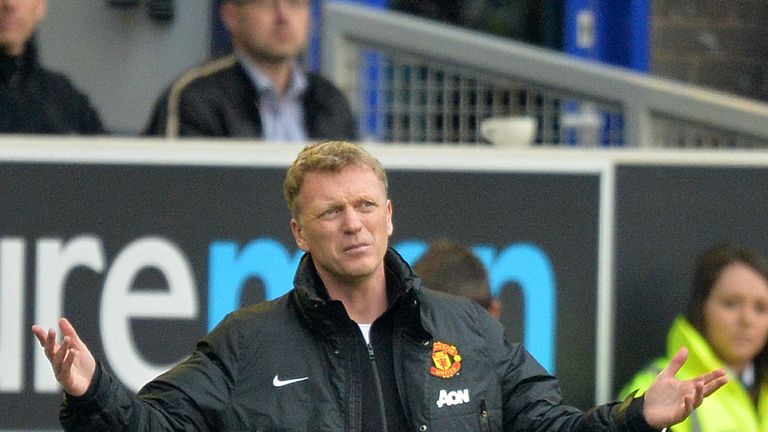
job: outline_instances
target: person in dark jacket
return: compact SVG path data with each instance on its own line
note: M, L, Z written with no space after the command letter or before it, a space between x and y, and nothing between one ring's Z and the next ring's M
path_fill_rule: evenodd
M423 288L417 275L387 243L394 229L385 170L362 146L346 142L327 142L304 147L288 170L284 184L285 197L292 216L290 227L298 247L305 252L295 276L293 290L276 300L249 306L232 313L198 344L191 356L147 385L134 397L95 359L66 318L59 321L63 339L58 344L55 329L32 328L66 394L59 419L66 430L143 431L231 431L235 430L348 431L654 431L682 421L707 396L727 382L721 369L684 382L673 377L687 359L683 349L660 374L644 396L611 403L584 412L563 403L556 378L549 375L520 345L506 341L499 323L472 301Z
M145 135L159 135L169 137L192 136L256 138L277 142L304 142L308 140L335 139L354 140L358 137L356 120L343 94L329 81L318 74L303 71L297 59L305 49L309 40L311 11L310 0L224 0L220 8L220 15L231 35L234 53L189 70L178 78L159 98L145 131Z
M28 0L22 1L0 0L0 133L61 134L102 134L104 130L98 114L89 102L88 98L78 91L64 75L46 69L39 62L34 36L35 29L44 17L47 7L47 0Z

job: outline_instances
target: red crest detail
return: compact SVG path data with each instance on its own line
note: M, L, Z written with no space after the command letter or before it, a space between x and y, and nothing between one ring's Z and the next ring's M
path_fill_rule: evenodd
M430 369L430 373L435 376L446 379L450 378L456 375L461 368L461 364L462 358L459 353L457 347L437 340L433 345L432 356L432 365Z

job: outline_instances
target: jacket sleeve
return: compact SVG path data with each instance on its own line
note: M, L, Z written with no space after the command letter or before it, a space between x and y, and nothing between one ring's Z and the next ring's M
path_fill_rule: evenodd
M653 383L659 374L666 366L669 362L669 360L664 358L658 358L645 368L634 375L630 381L619 391L619 397L622 398L626 397L632 393L643 394Z
M651 432L656 431L648 425L642 414L643 399L630 397L622 403L615 402L599 406L585 412L567 405L563 402L558 380L552 376L519 344L512 344L505 341L501 356L497 360L501 371L503 406L503 421L504 431L567 431L571 432L606 431Z
M155 103L151 114L143 132L142 135L147 136L165 136L165 126L167 119L167 103L168 91L166 90L160 95Z
M358 129L358 124L357 119L353 113L348 101L344 95L339 91L337 91L338 101L338 114L341 126L340 138L355 141L360 139L360 133Z
M216 117L217 103L207 99L207 96L187 87L179 90L175 98L171 95L173 88L166 89L158 99L142 135L148 136L183 137L221 137L228 136L228 132L223 128L221 123ZM176 136L170 136L174 129L177 134Z
M325 140L344 140L357 141L360 137L357 120L346 97L335 85L325 78L316 74L309 74L310 84L305 97L305 109L307 132L310 139Z
M90 135L95 135L107 133L102 123L98 113L91 103L88 97L81 93L76 92L76 102L70 102L76 106L75 110L77 114L77 131L79 134Z
M60 422L66 431L200 431L219 430L220 414L228 405L236 377L235 372L237 344L236 327L231 325L231 330L221 327L201 341L191 356L164 374L149 383L135 396L99 364L90 388L82 397L65 396L59 416Z

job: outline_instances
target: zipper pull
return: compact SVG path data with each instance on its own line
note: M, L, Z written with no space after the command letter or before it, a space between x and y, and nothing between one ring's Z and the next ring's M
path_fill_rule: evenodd
M489 414L487 409L486 400L481 398L480 405L480 418L481 430L484 432L490 432L490 423Z
M372 345L370 343L366 343L369 355L369 360L373 361L374 359L375 361L375 357Z

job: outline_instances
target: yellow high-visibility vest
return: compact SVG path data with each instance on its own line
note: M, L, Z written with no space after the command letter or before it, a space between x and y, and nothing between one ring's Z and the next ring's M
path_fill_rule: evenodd
M761 384L758 408L755 407L747 390L735 374L731 373L717 356L702 335L684 317L677 317L668 333L667 357L654 360L647 368L639 372L621 391L619 395L622 399L636 389L639 395L646 391L660 371L667 366L672 357L683 347L687 347L689 351L688 359L676 376L680 380L690 379L719 368L727 369L729 382L705 400L687 420L670 428L670 432L768 432L768 382L764 379Z

